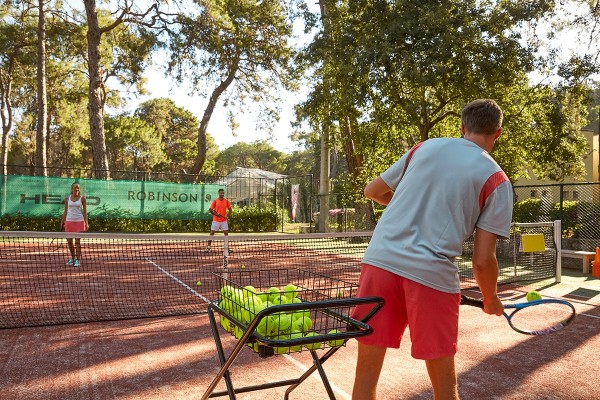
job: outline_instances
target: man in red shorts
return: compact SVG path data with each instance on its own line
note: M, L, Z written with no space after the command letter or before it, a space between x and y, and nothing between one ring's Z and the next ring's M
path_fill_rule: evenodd
M217 230L222 230L225 236L228 236L228 219L232 210L231 204L229 200L225 198L224 193L224 189L218 189L218 198L214 200L209 208L209 213L213 215L213 220L211 225L210 236L214 235ZM211 240L209 240L207 246L206 251L210 251L211 247Z
M457 348L460 284L455 258L461 255L463 242L475 231L475 242L472 262L475 278L483 294L484 312L494 315L502 315L503 306L497 295L498 266L495 254L497 237L509 237L512 214L512 187L506 175L489 154L502 131L502 110L493 100L480 99L468 104L461 113L461 138L436 138L417 144L394 164L366 186L364 196L387 206L374 232L363 259L358 296L382 296L385 301L384 308L369 322L374 328L373 334L359 339L356 373L352 400L371 400L376 398L376 388L387 348L398 348L405 329L409 327L412 344L411 356L425 361L436 399L458 399L454 358ZM352 315L361 319L369 306L358 306Z

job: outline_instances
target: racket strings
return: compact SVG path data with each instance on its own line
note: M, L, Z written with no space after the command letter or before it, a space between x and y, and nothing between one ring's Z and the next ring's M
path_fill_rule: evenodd
M565 304L555 303L547 303L528 307L519 310L512 315L510 321L514 328L521 331L539 333L549 333L553 331L561 329L573 316L573 311L571 307Z

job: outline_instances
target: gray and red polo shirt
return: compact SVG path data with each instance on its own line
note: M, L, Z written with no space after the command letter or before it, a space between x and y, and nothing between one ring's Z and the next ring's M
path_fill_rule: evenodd
M458 293L460 289L458 269L454 262L455 257L461 255L463 242L473 233L475 226L502 237L508 237L512 218L512 187L505 173L486 151L469 140L450 138L436 138L419 143L381 174L381 178L395 192L377 225L362 261L444 292Z

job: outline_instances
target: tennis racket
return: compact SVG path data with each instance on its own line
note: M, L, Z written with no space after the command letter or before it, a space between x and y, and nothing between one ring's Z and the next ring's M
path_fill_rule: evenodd
M505 311L503 314L507 320L511 328L517 332L528 335L543 335L555 332L562 329L572 322L576 314L574 306L568 301L556 299L542 299L538 300L519 303L504 304ZM461 295L460 304L473 306L483 309L483 300L476 299ZM513 310L509 315L508 310Z
M226 220L228 219L227 217L220 214L221 213L214 212L213 216L214 215L218 217L223 218Z
M57 238L52 238L48 245L49 249L49 250L53 252L59 250L62 246L62 242L61 240L57 240Z

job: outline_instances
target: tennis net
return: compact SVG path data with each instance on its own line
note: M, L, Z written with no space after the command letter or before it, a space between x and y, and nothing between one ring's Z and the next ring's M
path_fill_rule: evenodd
M178 234L137 234L21 232L0 232L0 328L49 325L192 314L206 312L209 301L218 298L218 283L213 272L222 272L226 266L230 269L260 269L293 268L322 273L335 278L357 281L360 261L370 238L370 233L316 234L302 235L251 235L209 236L205 234L182 235ZM65 264L70 258L67 238L73 242L80 241L82 255L79 268Z
M209 302L218 298L219 283L214 274L229 270L269 270L292 268L316 273L358 285L361 259L371 237L371 232L357 232L292 235L251 235L209 236L205 234L141 234L18 232L0 232L0 328L8 328L195 314L206 312ZM498 255L500 269L500 283L537 280L557 276L555 238L552 223L536 224L513 224L511 238L498 241ZM471 265L473 238L465 242L462 257L456 260L463 288L475 286ZM522 252L522 234L542 234L546 245L543 251ZM70 257L67 239L81 242L81 267L64 265ZM213 241L208 251L209 240Z

